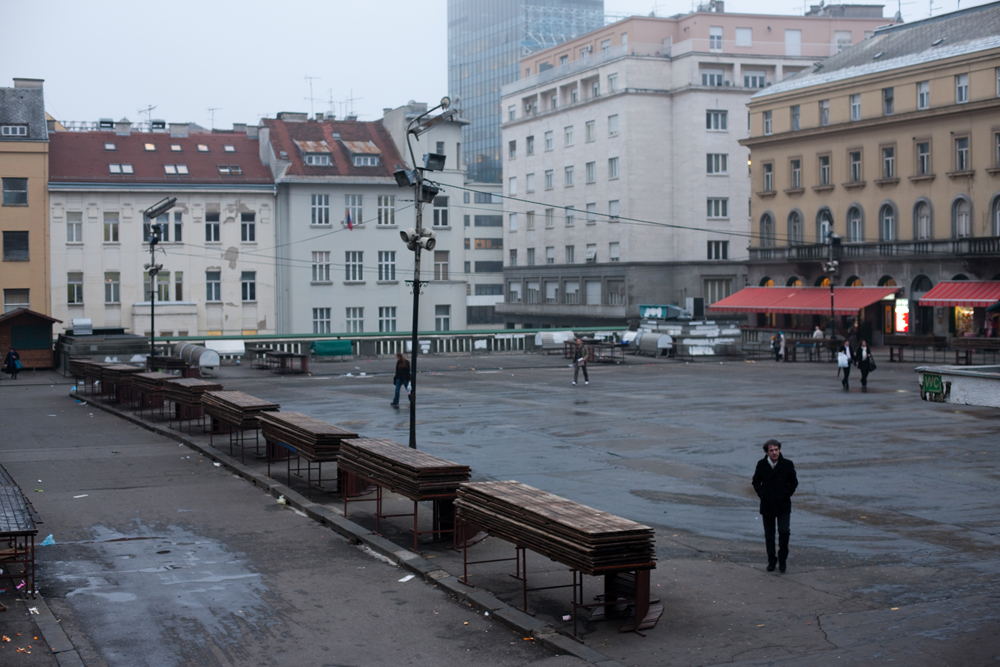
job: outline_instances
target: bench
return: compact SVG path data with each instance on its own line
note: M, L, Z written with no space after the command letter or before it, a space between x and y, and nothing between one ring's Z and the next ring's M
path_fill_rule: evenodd
M925 347L941 348L946 345L946 338L932 335L914 335L888 334L884 336L883 345L889 347L890 353L890 362L904 362L904 349L909 348Z
M957 337L952 340L952 346L955 351L955 364L959 365L963 364L959 357L965 358L964 359L964 365L972 365L973 355L976 351L992 351L995 356L1000 349L1000 338L964 337Z

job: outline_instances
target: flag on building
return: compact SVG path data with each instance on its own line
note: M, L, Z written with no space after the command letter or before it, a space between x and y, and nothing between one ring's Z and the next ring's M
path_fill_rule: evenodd
M353 224L351 219L350 210L351 209L347 209L346 214L346 223L349 230L353 230Z

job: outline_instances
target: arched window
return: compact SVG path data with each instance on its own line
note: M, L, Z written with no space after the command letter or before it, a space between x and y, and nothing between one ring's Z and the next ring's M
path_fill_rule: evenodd
M815 286L820 287L830 287L830 278L827 276L819 276L815 282Z
M861 278L857 276L852 276L845 282L846 286L851 287L863 287L863 282Z
M833 231L833 218L830 209L824 207L819 212L817 216L817 243L826 243L828 237Z
M953 238L966 238L972 236L971 207L969 200L964 197L957 197L952 204L952 232Z
M794 276L789 278L785 286L792 287L802 287L802 282L800 278Z
M968 281L969 279L967 275L963 274L959 273L961 274L957 274L951 279L954 281Z
M886 204L881 207L879 217L879 226L880 240L885 241L894 241L897 239L896 228L896 217L894 208L890 204Z
M919 201L914 208L914 237L918 240L928 240L933 238L932 212L928 201Z
M775 285L774 280L769 277L765 276L761 280L759 284L762 287L772 287Z
M798 244L802 244L804 241L804 232L802 222L802 217L800 211L793 211L789 214L788 221L788 237L789 245Z
M891 276L885 275L879 279L878 286L897 286L896 282Z
M761 247L773 247L775 244L774 217L769 213L765 213L761 218L760 229L760 243Z
M920 274L913 280L911 288L911 293L924 293L929 291L933 288L933 284L929 277L923 274Z
M847 223L848 227L848 242L862 242L864 239L863 216L860 206L852 206L848 211Z
M993 200L991 208L991 213L990 217L991 223L991 236L1000 236L1000 195L997 195Z

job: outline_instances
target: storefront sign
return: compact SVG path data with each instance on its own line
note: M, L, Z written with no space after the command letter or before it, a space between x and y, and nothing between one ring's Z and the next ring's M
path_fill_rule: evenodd
M910 329L909 312L909 299L896 299L895 304L895 329L896 333L908 333Z
M944 388L942 378L940 375L928 374L923 374L923 388L925 393L941 394L944 392Z

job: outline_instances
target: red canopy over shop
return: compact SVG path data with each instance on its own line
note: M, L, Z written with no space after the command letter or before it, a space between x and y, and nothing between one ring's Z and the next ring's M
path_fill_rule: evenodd
M831 313L830 292L829 287L750 287L712 304L708 309L721 312L741 312L795 314L827 314ZM834 287L834 315L856 315L860 310L897 292L900 287Z
M1000 301L1000 281L942 281L935 286L919 300L920 306L959 307L988 307Z

